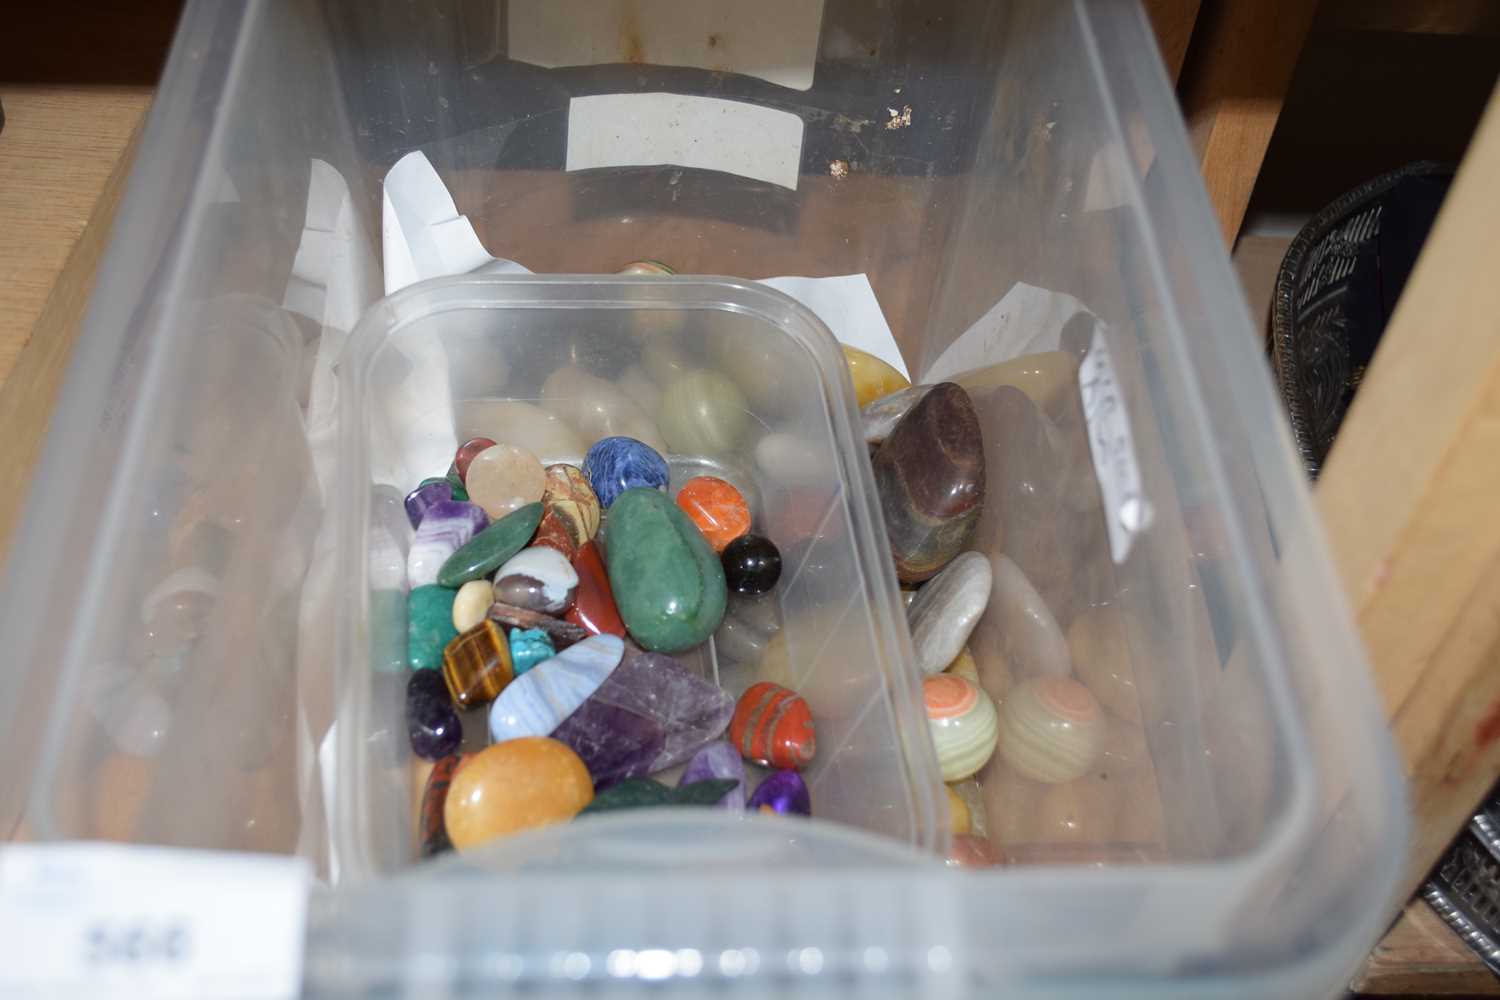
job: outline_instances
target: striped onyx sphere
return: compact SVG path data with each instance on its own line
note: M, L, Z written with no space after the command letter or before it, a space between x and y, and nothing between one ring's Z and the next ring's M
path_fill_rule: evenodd
M1020 775L1045 783L1063 783L1083 777L1099 758L1105 733L1105 721L1099 704L1085 686L1073 679L1049 676L1031 679L1011 688L1000 711L999 751L1002 758Z
M929 727L945 782L960 781L978 772L994 754L998 733L997 714L992 700L973 682L959 675L943 673L925 678L923 684L924 701Z

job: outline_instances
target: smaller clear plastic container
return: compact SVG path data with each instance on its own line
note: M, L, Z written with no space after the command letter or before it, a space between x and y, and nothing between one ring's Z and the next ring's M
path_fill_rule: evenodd
M911 653L843 355L829 332L810 311L774 290L733 279L468 276L418 284L370 308L352 335L339 364L341 439L337 500L329 514L338 519L337 698L332 835L340 882L399 869L415 859L414 803L428 765L411 756L404 725L407 521L401 498L423 478L444 473L458 444L475 435L526 447L543 462L581 464L588 444L609 433L626 433L662 447L670 463L672 492L694 475L715 474L738 486L750 504L755 530L776 542L786 560L780 584L761 599L734 598L714 639L679 658L736 696L757 679L783 682L806 697L818 726L818 756L805 772L818 818L858 827L921 848L942 849L947 832L938 819L941 787ZM465 718L466 746L482 747L486 729L482 709Z

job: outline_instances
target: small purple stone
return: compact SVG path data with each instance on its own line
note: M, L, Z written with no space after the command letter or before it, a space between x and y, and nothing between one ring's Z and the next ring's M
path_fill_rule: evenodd
M792 814L806 816L811 815L810 793L801 775L796 770L784 769L775 771L763 781L750 798L748 808L752 813L768 810L785 815Z
M723 733L734 711L734 700L718 686L692 673L670 656L627 649L624 658L592 696L552 732L551 737L569 745L582 758L598 788L606 787L623 779L654 773L684 761L703 745Z
M739 781L739 785L724 796L718 803L718 807L733 812L744 812L746 797L746 773L742 756L729 741L719 740L702 747L688 763L678 783L678 787L705 780L720 779L731 779Z
M445 479L424 480L424 482L406 496L404 503L410 524L416 530L429 509L437 503L452 500L452 485Z
M407 557L408 584L411 589L437 583L438 572L450 556L488 526L489 520L484 510L476 504L462 501L437 501L427 509L412 541Z
M413 752L424 759L437 760L456 751L462 739L461 723L452 703L441 671L436 669L421 669L414 672L408 682L406 694L406 714L409 738Z

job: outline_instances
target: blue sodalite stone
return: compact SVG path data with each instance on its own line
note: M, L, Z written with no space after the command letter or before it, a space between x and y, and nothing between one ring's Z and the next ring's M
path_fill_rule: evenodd
M669 472L667 462L657 451L640 441L630 437L614 436L598 440L588 451L583 464L583 471L603 507L609 508L618 496L628 489L640 487L664 490L668 482Z

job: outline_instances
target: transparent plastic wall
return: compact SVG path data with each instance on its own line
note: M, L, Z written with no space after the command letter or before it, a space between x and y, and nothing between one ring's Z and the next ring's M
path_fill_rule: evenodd
M1025 573L1064 633L1103 608L1134 687L1145 751L1124 782L1090 776L1067 800L994 771L981 777L981 808L1018 865L954 874L854 834L814 825L802 867L729 870L675 882L655 870L607 873L610 895L588 895L597 872L513 874L501 892L450 867L317 895L308 976L312 992L530 984L631 987L641 976L609 972L611 952L693 946L698 976L717 985L744 973L768 988L984 990L1295 995L1333 991L1379 931L1406 835L1397 769L1277 406L1145 20L1133 5L1107 2L756 4L604 4L581 20L563 2L203 3L189 4L11 550L0 617L12 668L0 674L0 814L14 839L85 838L303 853L333 885L331 728L346 715L332 638L334 571L338 412L337 361L357 321L381 295L381 177L402 154L425 151L489 251L542 272L607 273L649 256L689 274L866 274L915 377L937 369L968 387L985 420L990 504L977 544ZM1007 363L1043 348L1076 356L1101 341L1112 357L1153 522L1116 563L1090 481L1081 414L1065 405L1018 411ZM620 94L711 98L759 109L765 131L725 130L658 163L628 125L576 146L570 116L610 112L581 99ZM546 896L563 914L476 955L460 930L484 912L511 922L510 902ZM1007 632L987 620L973 642L987 690L1004 698ZM620 898L652 903L608 927L592 903ZM527 838L513 854L592 858ZM763 959L752 968L724 955L748 940ZM771 143L789 119L797 119L799 144ZM1067 314L1044 345L1030 334Z

